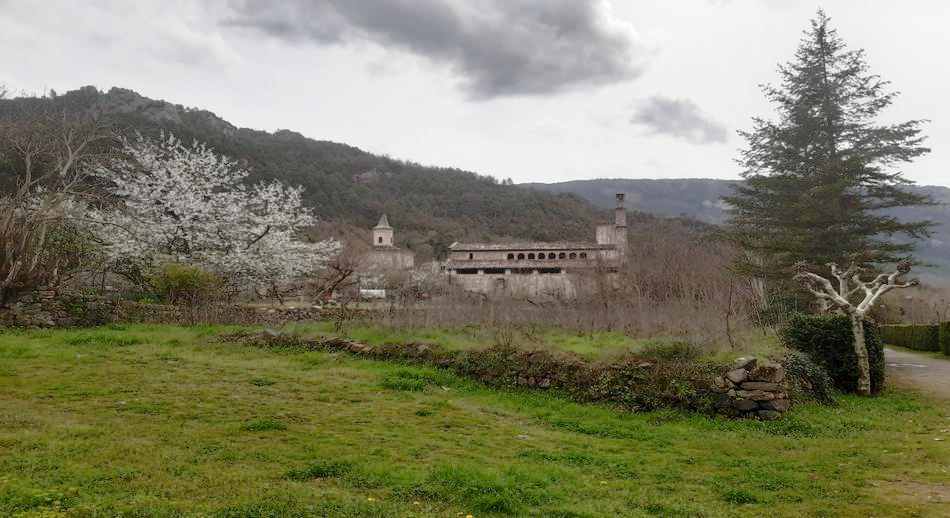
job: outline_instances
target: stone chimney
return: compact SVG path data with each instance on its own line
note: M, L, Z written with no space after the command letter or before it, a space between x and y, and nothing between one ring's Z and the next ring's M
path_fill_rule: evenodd
M615 216L614 231L614 242L617 246L621 262L625 261L627 246L627 218L625 206L625 193L616 193L616 207L614 212Z

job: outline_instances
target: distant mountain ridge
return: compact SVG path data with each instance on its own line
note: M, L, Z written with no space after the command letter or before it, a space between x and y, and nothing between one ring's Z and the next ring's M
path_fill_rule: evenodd
M725 207L720 198L731 193L736 180L695 179L592 179L545 184L541 183L518 184L529 189L562 194L575 194L602 208L613 207L615 193L625 192L629 208L662 216L681 216L713 224L722 223L725 219ZM942 205L894 209L892 213L901 219L930 220L937 223L930 240L920 243L918 254L922 259L935 265L943 271L950 272L950 188L939 186L912 186L907 189L928 195Z

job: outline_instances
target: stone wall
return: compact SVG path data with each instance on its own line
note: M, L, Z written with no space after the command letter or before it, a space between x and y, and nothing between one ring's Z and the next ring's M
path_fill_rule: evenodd
M745 416L766 419L778 419L790 407L784 369L780 364L768 361L759 361L755 358L741 358L736 361L733 369L715 380L717 390L720 394L719 410L731 416Z
M287 322L329 319L334 319L334 309L315 307L259 307L230 304L223 304L195 310L162 304L142 303L123 300L113 300L69 294L59 294L53 291L41 290L27 295L11 305L0 307L0 328L54 328L87 327L116 323L187 324L191 322L276 326Z
M525 274L512 272L504 274L465 274L449 273L449 284L460 287L467 291L499 296L569 298L574 296L576 292L574 275L566 273L551 274L534 272Z
M368 253L364 258L364 266L369 269L373 269L387 271L396 271L412 269L414 265L415 254L410 251L397 248L376 248Z
M20 297L15 303L5 306L0 306L0 327L68 327L101 325L112 321L113 304L100 298L71 294L61 294L53 290L38 290Z

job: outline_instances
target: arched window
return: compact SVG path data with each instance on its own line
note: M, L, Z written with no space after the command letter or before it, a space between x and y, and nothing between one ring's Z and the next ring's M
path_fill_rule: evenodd
M518 260L524 260L525 258L525 254L521 253L519 253L517 257Z
M469 253L468 255L468 259L471 260L473 260L474 256L473 253Z
M534 260L535 258L535 254L533 253L529 253L527 256L528 259L530 260Z
M556 258L556 254L552 252L548 254L548 259L550 259L552 260Z
M575 259L577 258L577 254L573 252L572 251L569 255L569 259Z
M514 254L510 253L507 255L507 259L510 260L514 260L515 257Z
M562 252L558 254L559 259L565 259L567 257L566 253Z
M379 236L381 237L378 237L378 243L381 244L383 243L383 237Z
M582 259L586 259L587 257L587 253L585 252L581 252L580 254L580 258Z

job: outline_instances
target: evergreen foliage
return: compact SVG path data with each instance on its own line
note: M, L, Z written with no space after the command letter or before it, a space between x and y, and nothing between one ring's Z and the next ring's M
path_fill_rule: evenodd
M847 392L856 392L859 374L853 343L854 338L850 318L842 315L809 315L799 314L792 317L781 332L781 340L787 347L805 353L815 362L825 369L838 389ZM866 346L868 351L872 394L880 393L884 385L885 365L883 346L877 326L865 321Z
M881 326L881 337L884 342L888 344L921 351L940 351L939 334L940 327L936 325L901 324L899 325L891 325Z
M939 331L939 337L940 349L944 355L950 356L950 322L944 322L940 324Z
M931 203L929 198L904 188L912 182L904 178L898 167L928 152L921 131L922 119L893 124L877 123L878 115L893 102L897 93L888 90L889 83L870 72L862 50L849 50L830 24L828 17L820 10L802 40L793 60L779 67L781 84L763 86L763 92L779 113L776 120L754 118L752 130L740 133L748 143L739 160L746 182L735 185L733 196L729 196L731 227L727 235L748 251L738 267L760 278L787 278L787 268L799 261L822 265L828 263L849 264L854 256L866 263L894 262L911 254L915 244L905 238L927 237L930 221L903 221L881 210Z

